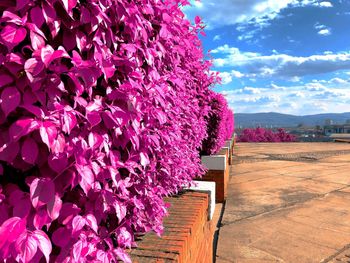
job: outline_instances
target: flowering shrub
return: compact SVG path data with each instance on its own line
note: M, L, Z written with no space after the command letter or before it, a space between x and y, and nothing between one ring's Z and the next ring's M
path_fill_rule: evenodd
M273 132L272 130L265 129L258 127L260 128L252 129L244 129L242 133L238 136L238 141L241 142L292 142L296 141L296 137L292 134L288 134L285 130L280 128L277 132Z
M210 107L209 116L206 118L207 122L207 130L208 134L207 138L203 141L201 154L209 155L217 153L221 148L224 144L226 139L231 139L234 127L233 118L233 113L228 107L226 100L222 94L211 91L209 99L209 103Z
M232 110L230 109L228 109L226 116L226 140L231 140L234 132L234 114Z
M95 1L91 0L18 0L0 2L0 97L0 261L9 260L39 262L41 258L57 262L115 262L120 259L126 262L130 260L125 250L133 246L135 233L153 230L160 235L162 231L162 221L167 209L161 197L177 192L183 185L188 185L194 177L203 173L198 152L202 141L206 136L207 99L210 85L216 83L216 77L209 72L210 63L204 60L198 33L203 29L199 17L192 26L185 18L179 7L187 0L170 1L144 0Z

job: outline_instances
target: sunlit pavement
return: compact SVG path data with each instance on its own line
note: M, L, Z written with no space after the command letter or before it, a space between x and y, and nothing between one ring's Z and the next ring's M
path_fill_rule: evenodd
M350 258L350 225L350 144L330 143L288 143L286 144L238 144L235 149L235 162L232 167L227 200L219 234L216 262L290 262L294 263L311 262L348 262Z

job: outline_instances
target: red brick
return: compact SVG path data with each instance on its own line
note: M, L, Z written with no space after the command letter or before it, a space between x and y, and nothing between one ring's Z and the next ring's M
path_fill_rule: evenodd
M215 228L211 222L207 221L208 215L208 205L209 199L207 194L195 192L187 192L172 198L166 198L166 202L170 203L169 216L164 219L165 232L161 238L152 233L148 234L141 238L142 240L137 243L139 247L131 251L133 262L184 262L199 262L208 263L212 261L213 252L212 248L213 244L213 237Z

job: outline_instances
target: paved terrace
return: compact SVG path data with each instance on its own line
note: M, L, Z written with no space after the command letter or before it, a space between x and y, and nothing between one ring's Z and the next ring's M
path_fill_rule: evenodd
M231 174L227 199L219 233L216 262L256 263L261 262L289 262L293 263L332 262L350 262L350 144L340 143L288 143L286 144L238 144L235 149L235 159L234 164L231 168Z

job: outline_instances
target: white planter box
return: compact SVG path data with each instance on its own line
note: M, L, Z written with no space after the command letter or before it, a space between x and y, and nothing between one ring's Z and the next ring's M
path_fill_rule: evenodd
M212 155L210 156L202 156L201 159L203 165L209 170L226 170L227 161L226 159L226 155Z
M216 196L215 189L216 187L215 182L198 181L194 181L194 183L195 185L186 189L198 192L203 192L208 193L209 197L208 218L209 216L208 220L212 220L214 214L215 208L215 200Z
M230 149L232 148L233 141L232 140L229 140L225 141L224 147L226 147Z

